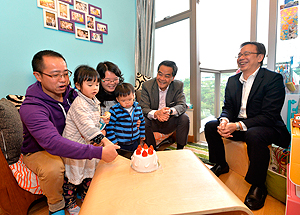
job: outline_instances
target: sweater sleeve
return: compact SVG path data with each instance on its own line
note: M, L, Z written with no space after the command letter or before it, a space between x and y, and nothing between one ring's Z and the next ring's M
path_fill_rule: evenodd
M21 118L25 129L27 129L29 133L26 135L31 135L34 139L29 141L34 141L49 153L55 155L68 158L79 159L89 159L96 158L101 159L102 155L102 147L97 147L90 144L86 145L75 142L62 137L54 125L49 119L49 112L45 108L41 107L32 108L32 105L24 105L20 113ZM26 144L30 144L25 142L24 142Z
M93 115L94 113L89 110L84 103L73 103L67 115L66 128L64 129L70 128L71 130L75 130L75 132L79 132L81 135L87 142L91 140L98 135L101 134L100 128L96 127L95 122L93 119ZM70 122L71 120L74 125L72 126L68 126L68 125L69 120ZM99 113L99 119L100 117L100 111Z

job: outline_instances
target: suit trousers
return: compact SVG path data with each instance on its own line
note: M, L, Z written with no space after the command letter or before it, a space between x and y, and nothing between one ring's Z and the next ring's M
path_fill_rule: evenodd
M189 129L190 123L188 115L185 113L177 117L175 116L170 116L169 120L165 122L161 122L157 120L151 120L146 117L145 118L145 132L146 140L145 140L148 146L153 145L154 149L156 148L156 143L155 138L153 132L159 132L164 134L168 134L174 132L172 131L176 131L176 142L183 147L187 144Z
M273 143L277 143L281 139L280 134L275 128L271 127L264 127L260 126L258 127L252 127L244 131L236 131L232 133L233 137L228 139L239 141L245 141L247 145L247 150L250 163L245 179L249 183L258 186L265 184L270 157L270 152L268 146ZM219 120L215 120L208 122L205 126L205 135L209 150L209 160L210 162L222 165L226 164L224 144L222 138L217 131L217 127L219 124Z
M24 164L30 169L38 176L40 185L44 195L46 196L50 211L54 212L64 208L65 206L65 202L63 196L63 191L64 175L65 169L64 164L61 158L57 156L52 155L45 151L40 151L30 154L24 155L23 160Z

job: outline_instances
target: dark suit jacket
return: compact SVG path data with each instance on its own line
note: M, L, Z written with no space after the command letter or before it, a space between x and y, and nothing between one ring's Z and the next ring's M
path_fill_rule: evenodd
M142 86L141 99L139 103L139 104L142 108L144 116L147 117L148 113L153 110L158 110L159 104L159 92L158 85L156 81L156 78L151 79L151 80L144 82ZM180 115L186 112L187 108L185 96L183 92L183 82L182 82L178 80L173 80L169 86L169 88L166 97L166 107L174 107L178 113Z
M289 134L280 114L284 102L285 96L285 88L283 82L283 77L278 73L273 72L264 68L260 68L254 81L248 98L246 109L247 119L240 120L249 128L258 126L269 127L274 127L278 131L285 137ZM241 73L229 77L225 91L225 98L224 105L222 109L221 117L227 117L229 121L234 122L239 121L238 116L240 109L241 105L242 91L242 85L239 80ZM283 145L281 144L282 147L287 147L290 141L286 141Z

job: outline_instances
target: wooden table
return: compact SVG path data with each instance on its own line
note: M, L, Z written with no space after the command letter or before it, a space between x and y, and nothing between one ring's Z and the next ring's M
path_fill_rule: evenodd
M100 162L92 182L81 209L80 215L140 215L151 214L155 215L164 214L212 214L216 213L233 214L253 214L219 179L189 150L175 150L171 151L163 151L157 152L160 164L160 168L154 172L148 173L139 173L133 170L130 166L130 160L123 157L119 156L111 163Z

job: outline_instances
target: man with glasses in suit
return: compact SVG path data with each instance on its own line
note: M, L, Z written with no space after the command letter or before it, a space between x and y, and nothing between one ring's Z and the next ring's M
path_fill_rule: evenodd
M245 42L240 47L240 51L238 55L237 62L241 72L229 78L226 87L224 104L220 117L216 120L208 122L205 126L205 135L209 149L209 161L216 164L211 169L216 176L229 172L229 167L225 158L225 152L222 138L245 141L247 145L248 156L250 163L245 179L251 186L244 203L252 210L257 210L263 207L267 194L267 190L265 184L270 157L270 152L268 146L273 143L286 149L290 143L290 135L284 123L280 114L285 98L285 88L283 82L283 77L279 74L261 67L266 53L266 50L263 44L256 42Z

